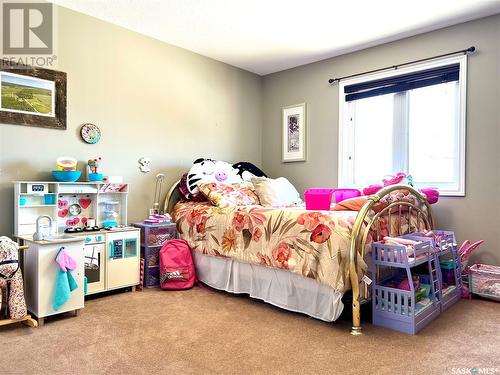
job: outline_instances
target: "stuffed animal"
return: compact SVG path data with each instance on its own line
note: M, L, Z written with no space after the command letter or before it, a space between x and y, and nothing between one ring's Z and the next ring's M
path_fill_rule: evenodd
M425 195L430 205L438 202L439 198L439 192L437 189L433 188L423 188L419 191Z
M412 186L413 186L413 181L412 176L407 174L403 172L399 172L394 175L389 175L384 177L382 181L383 181L383 185L386 186L397 184L406 184Z
M369 185L369 186L363 189L363 194L366 195L371 195L375 194L384 187L380 184L372 184L374 185Z
M24 290L22 274L19 268L18 252L18 248L16 243L6 237L0 237L0 311L2 306L2 297L4 295L6 299L5 303L8 313L6 318L17 319L23 318L27 313L27 309L24 297Z
M198 194L199 190L198 185L205 183L222 183L226 184L239 183L243 182L242 178L238 175L238 170L228 163L223 161L216 161L212 159L204 158L200 158L195 160L187 175L186 183L188 192L190 196Z
M375 194L384 187L397 184L405 184L414 187L412 176L407 174L403 172L399 172L394 175L390 175L386 176L382 179L383 184L376 184L368 186L363 189L363 195L370 195ZM434 188L423 188L418 190L427 198L429 204L434 204L438 202L439 198L439 191Z
M252 176L253 177L266 177L267 179L267 176L263 171L253 164L249 162L239 162L232 165L232 167L238 170L237 174L245 181L251 181Z

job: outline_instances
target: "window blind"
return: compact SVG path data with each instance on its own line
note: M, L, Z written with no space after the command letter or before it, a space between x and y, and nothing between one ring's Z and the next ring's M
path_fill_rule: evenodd
M359 83L360 84L347 85L344 87L345 99L346 102L382 95L406 91L410 90L459 80L459 76L460 68L459 64L455 64L416 72L402 75L389 77L384 79L377 80Z

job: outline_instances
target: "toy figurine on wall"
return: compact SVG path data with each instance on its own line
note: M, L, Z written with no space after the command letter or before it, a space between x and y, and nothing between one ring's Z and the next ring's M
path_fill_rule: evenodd
M138 162L139 164L139 168L141 172L146 173L151 171L151 159L146 157L141 157Z
M102 158L100 157L97 158L88 160L87 167L88 180L91 181L102 181L103 177L103 173L98 173L98 168L100 168L100 165Z

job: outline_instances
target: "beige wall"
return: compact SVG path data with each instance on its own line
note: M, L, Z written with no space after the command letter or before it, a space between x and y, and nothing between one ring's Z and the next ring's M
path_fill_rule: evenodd
M495 16L436 31L270 75L264 77L264 120L262 137L263 145L263 169L273 175L283 175L290 178L301 191L314 186L337 186L338 138L338 87L327 85L328 78L338 77L467 48L473 44L479 51L468 59L466 184L467 196L463 198L444 198L434 207L438 227L451 229L458 232L459 241L485 239L486 243L478 252L476 260L500 265L500 133L500 16ZM302 102L307 102L308 118L308 157L306 162L281 163L281 107Z
M154 176L163 171L171 184L200 155L231 161L246 160L261 164L261 78L253 74L75 12L59 7L59 69L68 73L68 129L64 131L0 124L0 235L13 233L13 189L11 181L21 179L48 179L58 156L69 155L84 161L97 156L103 156L102 171L106 174L123 175L125 180L132 182L129 203L129 220L137 220L144 217L153 200ZM88 145L79 140L79 126L86 122L96 123L101 127L103 138L97 145ZM139 171L137 161L142 156L149 156L153 162L153 171L145 175Z

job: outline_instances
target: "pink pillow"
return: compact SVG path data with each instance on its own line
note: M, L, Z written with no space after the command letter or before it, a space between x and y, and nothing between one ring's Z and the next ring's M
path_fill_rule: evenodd
M364 204L367 200L367 196L362 196L358 197L352 198L347 199L335 204L332 210L335 211L359 211Z
M367 201L367 196L361 196L344 200L339 203L335 204L332 210L335 211L359 211ZM376 212L378 212L385 207L385 204L378 203L371 208Z

